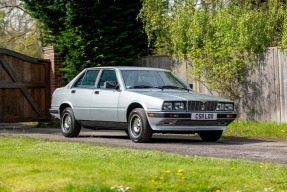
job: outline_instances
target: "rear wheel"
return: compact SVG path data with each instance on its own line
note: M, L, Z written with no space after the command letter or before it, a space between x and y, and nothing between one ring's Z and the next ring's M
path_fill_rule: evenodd
M128 121L128 134L131 140L137 143L139 143L148 142L151 138L153 133L151 128L148 122L144 109L140 108L136 108L130 113Z
M61 115L61 128L62 134L66 137L77 137L79 134L81 129L81 125L77 122L74 116L74 114L72 108L68 107L64 109Z
M223 131L201 131L197 133L199 134L199 135L203 141L208 142L215 142L219 140L221 138Z

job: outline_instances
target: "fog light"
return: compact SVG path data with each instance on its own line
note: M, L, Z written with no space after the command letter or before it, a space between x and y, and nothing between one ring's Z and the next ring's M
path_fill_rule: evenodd
M168 114L169 119L170 118L175 118L179 116L176 114Z

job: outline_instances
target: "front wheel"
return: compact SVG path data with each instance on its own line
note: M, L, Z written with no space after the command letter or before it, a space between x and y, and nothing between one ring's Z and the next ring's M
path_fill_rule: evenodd
M68 107L64 109L61 115L61 128L62 134L66 137L77 137L79 134L81 129L81 125L77 122L74 116L74 114L72 108Z
M219 140L221 138L223 131L201 131L197 133L199 134L199 135L203 141L208 142L215 142Z
M151 138L153 133L146 116L144 109L140 108L136 108L130 113L128 121L128 134L130 138L133 142L140 143L148 142Z

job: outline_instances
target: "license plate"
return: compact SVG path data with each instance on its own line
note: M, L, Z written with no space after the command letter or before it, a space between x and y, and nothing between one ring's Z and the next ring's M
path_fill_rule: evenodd
M191 119L194 120L217 120L217 113L192 113L191 115Z

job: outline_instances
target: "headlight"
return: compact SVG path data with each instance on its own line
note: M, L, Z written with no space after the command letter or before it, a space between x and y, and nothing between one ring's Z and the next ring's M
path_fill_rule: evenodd
M163 105L163 110L172 110L172 102L165 102Z
M216 110L219 111L225 110L224 109L224 103L218 103L217 106Z
M175 102L174 105L174 109L177 110L184 110L185 108L185 106L183 102Z
M162 109L165 110L175 110L177 111L186 110L186 102L172 101L174 102L168 101L166 102L164 102L163 105Z
M224 110L227 111L233 111L234 109L233 104L225 104Z
M218 103L217 106L216 111L233 111L234 109L234 104L230 103Z

